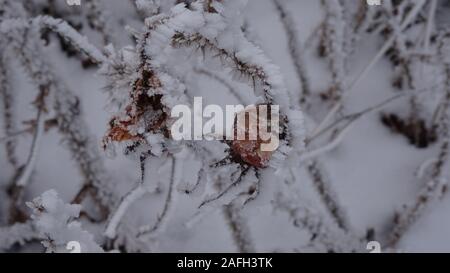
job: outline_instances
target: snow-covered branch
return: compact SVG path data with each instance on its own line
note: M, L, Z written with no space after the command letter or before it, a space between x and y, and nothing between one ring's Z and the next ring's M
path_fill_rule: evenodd
M299 80L301 85L301 89L300 104L308 106L307 102L308 98L311 94L311 90L310 81L307 69L304 58L304 49L299 46L301 42L298 36L298 31L295 27L296 24L292 15L286 7L282 0L275 0L273 1L278 12L282 23L286 32L288 39L288 46L291 57L293 63Z
M69 242L73 241L79 243L81 248L80 251L85 253L94 252L103 252L102 248L95 242L93 235L82 229L80 222L73 220L78 217L81 209L80 205L75 205L65 204L58 196L57 191L51 190L44 193L39 197L28 203L27 204L33 211L32 219L34 228L39 232L41 238L43 239L42 244L46 248L46 252L68 252Z
M39 16L35 18L30 20L22 19L9 19L5 20L0 23L0 30L3 34L7 34L11 31L24 30L28 29L32 27L37 27L41 29L46 28L51 30L59 34L63 37L79 50L86 54L93 61L99 64L103 63L107 60L106 56L94 46L88 42L86 37L83 36L66 22L60 19L56 19L48 16Z
M2 113L4 118L3 123L4 131L7 137L13 134L17 131L16 122L15 95L12 91L9 81L10 74L6 68L9 66L9 62L4 54L0 54L0 95L2 99ZM8 161L16 170L19 168L18 163L16 147L17 149L17 141L14 139L7 139L5 144L6 150L6 154ZM3 51L3 46L0 47Z

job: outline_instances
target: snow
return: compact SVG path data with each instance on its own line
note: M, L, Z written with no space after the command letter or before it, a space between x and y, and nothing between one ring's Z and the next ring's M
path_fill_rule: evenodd
M102 252L102 250L94 240L94 236L90 234L82 229L81 224L73 219L78 217L82 206L76 205L65 204L62 200L58 198L58 194L53 189L42 194L43 195L26 204L33 210L33 214L31 217L33 225L40 235L44 239L43 244L47 249L47 252L65 252L68 242L75 241L81 244L81 251L86 253L93 252Z

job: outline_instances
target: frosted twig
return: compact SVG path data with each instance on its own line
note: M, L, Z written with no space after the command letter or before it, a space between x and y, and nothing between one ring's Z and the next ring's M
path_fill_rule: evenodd
M6 136L2 137L0 137L0 143L7 141L14 140L12 139L18 138L16 137L29 133L33 130L31 129L25 129L15 132L12 133Z
M55 98L54 103L54 108L57 115L59 130L63 135L73 156L74 160L78 162L81 172L85 177L87 183L94 187L98 193L98 197L104 201L103 204L111 202L110 192L108 190L111 186L106 181L102 164L101 158L96 152L98 149L92 146L90 138L86 132L86 127L84 123L80 118L81 112L78 98L63 84L56 80L55 76L49 65L42 59L40 44L34 40L35 36L27 37L36 33L32 32L25 32L29 35L22 37L24 45L21 43L11 43L12 48L18 52L18 57L30 77L35 83L38 86L53 94ZM15 35L12 33L6 33L8 34Z
M248 227L246 219L243 217L239 206L231 204L226 206L223 210L225 217L233 237L235 243L240 253L255 253L255 247L251 235L249 227Z
M227 88L231 95L234 96L239 103L244 103L246 100L239 93L233 85L226 79L217 73L214 72L210 70L204 69L200 67L196 67L198 68L195 68L195 72L208 77L218 82Z
M48 90L42 90L39 96L40 102L38 102L37 109L36 125L31 146L30 152L28 156L27 161L23 170L14 184L18 187L26 187L37 162L37 157L44 132L45 116L44 111L45 105L44 101L47 91Z
M404 93L397 95L395 95L373 106L367 108L359 112L350 114L340 118L335 122L324 128L319 132L317 132L314 138L308 138L307 143L309 144L322 135L330 131L342 123L346 122L343 127L344 129L348 128L363 117L368 114L381 109L387 106L391 103L400 99L405 98L409 98L418 95L422 94L425 92L431 92L433 88L426 88L424 89L416 90L412 92ZM344 137L339 135L346 134L349 130L341 130L337 133L340 134L334 138L338 138L342 141ZM308 154L303 155L303 158L311 158ZM436 87L440 85L436 85L432 87ZM339 142L335 144L339 144Z
M425 54L427 54L428 53L431 40L431 34L433 30L435 22L435 18L437 7L437 0L431 0L427 22L426 30L425 34L424 47Z
M428 169L432 166L436 164L438 161L438 159L436 158L431 158L429 159L424 161L419 167L416 172L416 175L418 179L423 179L425 178L425 174Z
M385 106L389 103L403 97L410 96L413 94L401 94L392 97L374 106L368 108L355 114L352 114L344 117L337 121L335 126L343 121L348 121L340 130L339 134L333 138L331 142L317 149L307 153L301 156L300 159L303 162L310 160L307 168L313 180L313 183L317 191L321 197L330 214L335 220L339 227L340 227L347 231L349 230L349 226L347 218L339 203L334 197L335 195L327 179L323 174L323 170L320 166L318 162L312 159L332 150L342 142L345 136L350 130L356 121L358 120L366 114L379 109Z
M293 63L299 80L301 85L301 98L300 100L302 104L305 104L309 95L310 95L311 91L310 83L303 54L304 50L301 49L299 45L300 44L300 40L297 33L297 29L295 29L295 23L294 19L290 13L285 7L282 0L273 0L279 15L288 39L288 44L289 50L291 57Z
M202 167L199 171L197 175L197 181L192 185L185 185L182 187L180 186L179 190L184 193L190 195L197 191L202 185L202 184L206 183L206 174L205 167Z
M42 54L40 54L40 45L34 40L26 36L26 42L11 43L11 45L18 53L19 59L34 82L39 86L47 86L51 91L55 98L54 108L58 119L57 123L60 131L74 159L77 163L81 173L84 176L85 184L90 190L89 192L93 195L95 201L99 201L99 205L103 214L107 214L106 209L115 206L120 199L112 188L113 184L111 180L105 174L102 158L98 153L98 148L92 142L87 132L87 126L85 125L81 115L80 103L78 99L74 94L55 78L54 74L44 60ZM133 243L129 239L126 243ZM22 34L21 38L25 37Z
M46 252L67 252L67 244L72 240L79 243L82 251L86 253L97 252L103 252L102 248L95 242L93 235L83 229L81 223L73 219L80 217L79 216L81 205L67 204L59 198L56 190L50 190L45 192L41 196L26 204L33 210L32 223L39 235L44 240L41 242L46 249Z
M235 181L231 183L217 194L202 201L200 205L199 204L199 208L202 208L204 206L214 202L220 199L230 192L233 189L240 185L243 180L251 169L250 167L245 167L247 168L243 169L239 176Z
M83 118L79 99L74 95L72 91L65 86L61 82L54 81L52 85L55 90L55 99L54 108L57 115L58 125L58 129L65 145L71 154L73 159L77 164L80 173L84 179L84 183L83 187L87 187L95 200L100 202L100 207L104 218L108 214L107 208L115 207L119 200L118 196L113 191L114 182L107 174L102 157L100 154L98 146L90 135L86 124Z
M318 212L303 204L298 196L291 197L279 192L274 200L273 204L276 209L287 213L293 222L294 226L303 230L307 230L311 235L311 242L315 242L323 247L325 252L357 252L363 249L359 241L338 228L333 228L332 223L328 224Z
M346 60L345 39L345 31L347 27L344 17L344 10L340 1L330 1L322 0L322 4L325 8L326 16L324 24L322 45L324 52L328 59L330 71L332 75L332 86L329 92L329 95L333 101L340 101L342 95L345 91L346 83L346 69L345 64Z
M363 38L364 32L369 31L373 24L376 16L377 9L372 8L367 5L366 1L362 0L358 1L358 5L357 9L354 14L351 12L355 5L354 1L341 1L346 15L346 28L347 38L345 42L346 44L346 53L348 57L355 52L357 43Z
M96 47L89 43L86 37L80 34L72 27L66 22L60 19L56 19L52 17L48 16L39 16L35 18L30 20L20 19L9 19L5 20L0 23L0 32L6 34L11 31L15 30L26 29L30 28L33 25L40 26L40 28L47 28L59 34L63 37L74 46L81 51L87 55L93 61L99 64L107 61L107 57L100 51Z
M385 43L383 46L373 58L370 62L362 71L351 84L347 87L345 92L343 94L342 98L335 103L331 110L327 113L325 117L312 132L309 138L314 138L318 132L322 130L327 124L334 115L342 106L344 99L355 91L355 88L360 82L372 69L375 65L384 55L388 50L394 43L396 39L398 33L396 31ZM401 25L399 30L403 31L414 19L419 13L426 2L425 0L420 0L409 13Z
M331 217L336 223L338 227L342 229L347 232L349 232L351 228L348 218L347 213L346 215L345 210L340 203L337 197L337 195L334 191L331 183L325 173L324 169L318 161L312 161L308 163L307 169L311 177L314 187L321 198Z
M35 19L33 23L37 24L50 29L60 35L74 46L79 50L86 54L93 61L99 64L106 62L107 58L104 54L88 41L86 37L79 34L79 33L63 20L57 19L47 16L40 16Z
M443 168L448 159L449 148L449 144L448 140L445 140L440 149L439 159L433 164L433 169L431 177L427 181L424 188L421 191L414 202L409 205L405 205L402 211L396 213L394 221L394 226L389 236L389 246L395 247L402 237L409 229L423 214L426 208L428 208L432 202L441 197L447 192L447 183L446 178L443 177Z
M165 10L167 6L171 6L173 5L175 1L173 0L160 1L156 0L130 0L135 8L136 11L139 16L142 20L144 20L149 17L159 14L163 12L167 11ZM163 3L160 2L165 2Z
M445 176L445 167L449 160L450 138L450 65L446 64L443 69L446 79L444 104L442 109L446 109L441 114L439 120L439 130L442 141L436 161L432 164L432 168L429 179L428 177L425 185L416 198L411 204L404 206L402 211L396 213L394 221L394 225L389 236L389 245L394 248L409 229L423 214L426 208L430 206L432 202L441 198L447 193L448 187L447 179ZM441 56L447 52L440 52ZM442 51L443 43L440 46Z
M86 0L86 6L85 10L87 11L87 19L90 26L101 34L103 38L103 45L107 45L113 41L113 31L110 26L111 24L108 19L109 17L103 4L100 0Z
M167 192L167 197L166 197L163 209L161 213L157 218L156 222L151 226L144 226L139 229L138 237L149 235L154 235L154 233L158 232L163 229L169 215L172 209L175 205L177 199L175 195L178 194L176 190L181 180L183 171L183 167L184 163L183 161L185 156L184 151L179 154L174 155L172 159L172 165L171 178Z
M15 245L22 245L30 241L35 240L40 238L39 234L34 230L32 223L29 221L25 223L17 223L7 227L0 227L0 250L8 250Z
M13 223L17 221L20 214L19 207L22 201L23 190L25 189L28 184L32 174L35 169L37 162L38 155L44 132L44 127L45 121L44 117L45 113L45 99L48 94L48 89L42 88L35 103L37 108L36 125L34 132L29 154L26 162L24 166L20 169L17 177L13 182L10 188L10 194L11 198L10 209L9 222Z
M15 98L14 94L11 90L11 87L9 83L9 73L7 69L6 69L9 65L8 61L3 52L0 56L0 95L2 99L3 113L4 120L3 122L4 130L7 136L0 139L0 143L6 141L5 145L6 147L6 155L9 163L17 170L19 166L17 157L16 150L17 141L9 137L13 136L16 130L15 117ZM0 48L4 48L2 45Z
M149 188L141 184L138 185L138 186L126 194L122 199L117 209L113 212L111 217L106 227L104 234L107 237L113 239L116 237L116 232L121 220L125 214L128 210L130 206L147 194L152 193L149 190Z
M346 134L352 129L353 121L357 120L355 119L343 126L340 130L337 135L335 135L331 141L323 146L319 148L302 155L301 157L301 161L305 161L313 159L328 152L333 150L340 145L345 138Z

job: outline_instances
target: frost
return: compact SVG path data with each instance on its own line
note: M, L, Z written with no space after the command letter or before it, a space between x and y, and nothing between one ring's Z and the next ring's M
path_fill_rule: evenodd
M0 250L6 251L15 245L23 245L32 240L37 238L39 236L30 223L24 223L22 224L18 223L8 227L0 227Z
M81 223L73 219L78 218L82 206L66 204L59 198L57 192L53 190L51 190L44 193L39 197L26 204L33 210L33 214L31 218L34 226L44 240L42 243L48 252L67 252L67 244L71 241L79 242L81 246L81 251L86 253L93 252L103 252L101 248L94 240L93 235L82 229Z

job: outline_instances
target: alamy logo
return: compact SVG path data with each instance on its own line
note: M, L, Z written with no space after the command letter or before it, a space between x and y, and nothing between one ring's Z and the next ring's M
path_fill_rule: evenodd
M77 241L71 241L67 243L66 248L71 253L81 253L81 244Z
M66 3L70 6L80 6L81 4L81 0L66 0Z
M260 150L264 152L273 152L279 147L279 106L263 104L259 105L252 105L245 107L242 105L226 105L224 114L222 106L211 104L203 108L203 99L200 97L194 97L193 111L188 105L177 105L171 109L171 118L178 118L171 127L171 134L173 139L178 141L183 140L237 140L245 142L256 142L260 143ZM203 119L209 119L205 123Z
M366 0L366 3L370 6L380 6L381 4L381 0Z
M369 253L379 253L383 252L381 250L381 244L377 241L371 241L367 243L367 245L366 249L370 251Z

